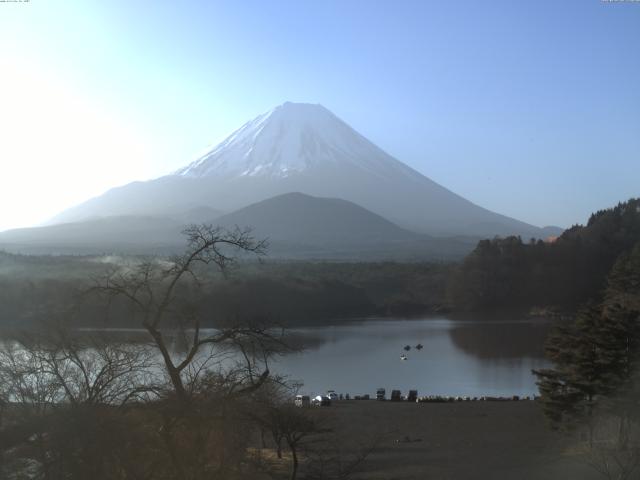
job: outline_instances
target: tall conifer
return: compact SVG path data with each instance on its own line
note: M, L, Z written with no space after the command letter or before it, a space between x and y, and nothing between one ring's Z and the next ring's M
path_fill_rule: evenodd
M553 368L536 371L543 409L554 428L569 429L581 424L588 424L597 406L629 419L640 409L638 391L638 371L640 367L640 243L631 252L621 255L609 274L604 299L601 304L581 309L572 324L559 327L547 338L546 355L554 364Z

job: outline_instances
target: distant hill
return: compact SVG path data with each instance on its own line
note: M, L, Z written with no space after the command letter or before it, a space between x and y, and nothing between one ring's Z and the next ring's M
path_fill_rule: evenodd
M339 199L314 197L300 193L287 193L250 205L235 212L218 218L216 223L227 226L252 226L258 236L267 236L273 240L320 245L324 244L357 243L367 244L413 240L418 240L425 237L401 228L389 221L351 202Z
M274 256L331 258L374 258L378 255L382 258L408 259L413 258L459 258L470 250L471 244L468 240L438 239L406 230L358 205L348 201L334 198L320 198L300 193L288 193L250 205L235 212L218 218L215 223L228 227L240 227L251 226L256 237L268 239L270 244L269 253Z
M197 223L213 224L222 213L209 207L201 206L182 211L176 209L166 212L166 216L122 215L92 218L81 221L47 225L40 227L22 228L0 232L0 248L13 252L35 254L91 254L107 252L117 252L139 254L160 254L174 252L184 247L184 238L181 233L186 225Z
M185 244L181 232L185 224L172 219L143 216L117 216L77 222L38 227L17 229L0 232L0 248L13 252L37 254L76 254L112 252L120 252L141 254L148 253L165 253Z
M405 230L376 214L345 200L314 197L299 193L289 193L253 204L230 214L211 219L208 223L232 228L236 226L252 228L255 238L268 238L270 245L268 252L270 257L303 259L371 260L390 259L412 260L413 259L460 259L473 248L473 241L461 239L438 239ZM84 221L0 232L0 248L21 253L98 253L107 252L130 253L165 253L179 251L184 247L184 239L180 234L187 222L182 222L175 219L144 216L115 216ZM194 217L205 218L216 215L214 211L205 208L194 211Z

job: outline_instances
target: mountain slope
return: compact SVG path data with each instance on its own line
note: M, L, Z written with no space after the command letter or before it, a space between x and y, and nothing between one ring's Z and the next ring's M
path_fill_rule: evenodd
M256 203L216 219L215 224L231 229L248 227L252 228L254 236L259 239L267 238L269 243L268 256L277 258L356 260L458 259L473 249L472 242L437 239L405 230L376 214L346 200L314 197L298 193L288 193ZM167 253L183 250L184 240L180 233L184 227L182 223L166 218L134 216L118 216L33 228L12 230L0 233L0 249L24 253Z
M227 212L285 193L298 192L321 197L339 198L353 202L380 215L405 228L435 235L462 235L485 236L516 234L541 237L547 235L539 228L487 210L472 203L436 183L387 154L320 105L285 103L247 123L202 157L171 175L147 182L137 182L117 188L62 213L54 222L73 221L93 216L142 214L158 216L168 211L179 211L204 206Z
M184 229L184 224L173 219L142 216L117 216L39 227L17 229L0 232L0 249L16 252L45 254L54 253L100 253L109 252L144 253L163 252L184 246L184 239L180 232Z

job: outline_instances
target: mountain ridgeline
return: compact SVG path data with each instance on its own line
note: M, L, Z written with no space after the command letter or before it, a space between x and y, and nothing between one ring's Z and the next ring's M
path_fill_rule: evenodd
M464 261L452 276L448 288L449 303L460 309L475 311L506 308L529 309L536 307L555 307L563 311L573 311L580 305L588 301L598 302L606 285L606 277L618 258L631 250L640 240L640 199L631 199L612 208L599 211L590 216L587 226L573 226L552 242L532 241L526 243L519 237L511 236L506 238L480 241L475 249Z

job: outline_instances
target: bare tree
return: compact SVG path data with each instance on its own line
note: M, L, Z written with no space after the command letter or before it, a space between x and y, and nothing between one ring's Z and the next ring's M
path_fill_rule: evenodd
M254 239L249 229L237 229L230 231L208 225L192 225L184 231L187 238L187 249L183 255L173 258L168 265L157 261L145 261L133 269L114 271L102 278L92 290L106 295L110 301L120 298L128 302L139 319L141 325L149 334L162 358L166 372L177 398L184 403L189 400L189 392L185 384L185 374L193 365L194 360L206 347L223 345L229 342L251 341L255 344L272 337L263 326L249 325L234 325L202 336L201 319L194 307L185 303L177 294L180 287L199 288L202 282L197 269L201 266L212 266L218 271L225 273L235 263L238 253L247 253L260 256L265 253L266 242ZM170 350L168 341L163 330L172 326L179 327L181 331L189 333L188 346L180 358ZM257 388L269 374L268 368L256 376L252 374L247 378L251 384L248 389Z
M270 377L269 358L287 348L282 335L265 321L253 319L237 319L214 330L203 330L203 315L198 309L198 296L206 293L207 268L225 275L240 255L262 256L265 252L265 242L254 239L249 229L226 230L208 225L195 225L186 229L187 247L185 253L168 261L155 259L145 261L132 268L118 269L99 279L91 291L104 295L110 304L128 305L139 323L149 335L153 346L159 354L167 379L168 390L157 403L161 419L160 434L175 477L182 479L197 479L209 477L215 471L223 477L228 469L239 471L254 424L248 424L243 413L252 394L262 387ZM182 339L182 349L172 348L172 342L177 338Z
M48 325L36 332L24 333L16 338L4 341L0 350L0 382L6 402L12 406L11 427L2 430L3 449L11 447L15 462L22 458L36 460L40 474L44 479L71 478L109 478L108 473L122 467L122 460L131 454L125 450L123 439L129 435L134 436L131 426L117 410L143 392L151 390L150 373L151 357L146 350L103 340L71 331L62 325Z

